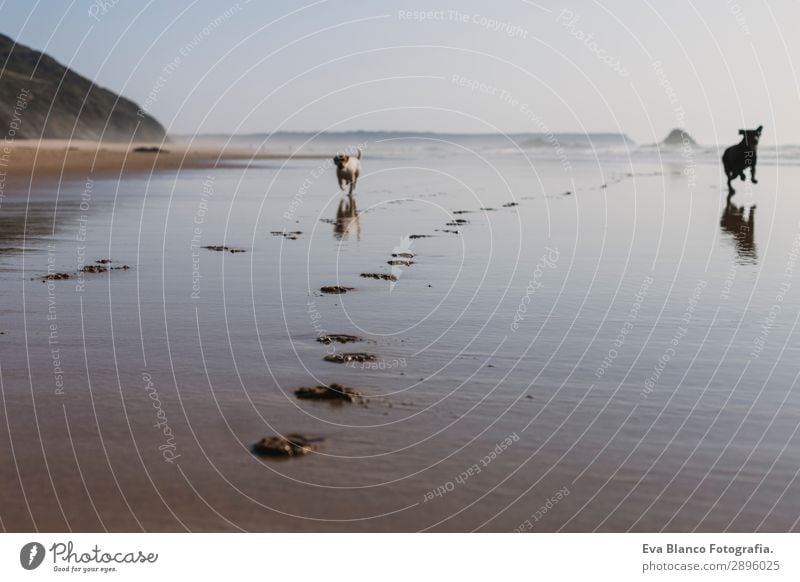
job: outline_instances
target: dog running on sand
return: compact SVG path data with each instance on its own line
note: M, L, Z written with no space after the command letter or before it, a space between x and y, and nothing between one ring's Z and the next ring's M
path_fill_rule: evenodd
M757 149L763 126L759 126L756 130L739 130L739 134L743 136L742 141L739 143L726 149L722 158L725 173L727 178L728 192L728 199L736 193L730 182L738 176L743 182L745 179L745 169L750 168L752 184L757 184L756 175Z
M355 190L357 181L361 170L361 162L362 152L359 147L357 157L354 157L347 154L339 154L333 158L335 164L337 169L336 174L340 189L344 191L349 184L349 195L353 194Z

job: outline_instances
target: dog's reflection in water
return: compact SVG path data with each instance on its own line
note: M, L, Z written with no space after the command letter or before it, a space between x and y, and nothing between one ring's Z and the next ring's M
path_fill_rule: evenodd
M334 235L336 239L341 240L347 238L350 234L354 232L358 240L360 240L361 231L356 202L354 195L349 194L340 200L337 210L336 221L334 227Z
M734 240L736 250L740 260L747 263L755 263L757 260L757 253L754 238L755 216L756 206L751 206L747 219L745 219L746 210L744 206L738 207L730 202L728 202L721 218L720 225L723 231L732 235Z

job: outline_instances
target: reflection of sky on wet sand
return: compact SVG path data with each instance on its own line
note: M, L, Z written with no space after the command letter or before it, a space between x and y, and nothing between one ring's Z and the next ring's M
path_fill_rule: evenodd
M12 202L5 200L0 211L0 253L11 253L22 252L27 238L27 250L36 250L52 232L53 226L54 206L52 202L41 202L28 205L18 202Z
M90 222L107 223L109 211L113 208L113 201L109 199L92 202L92 191L95 182L90 179L80 182L64 179L60 183L43 180L23 187L6 185L7 192L0 209L0 265L13 276L22 267L29 278L40 278L49 273L66 272L75 274L86 264L106 256L102 250L92 251L98 256L87 256L87 229ZM108 187L115 183L110 180L103 183ZM82 280L82 274L76 280Z
M76 224L83 212L80 207L80 201L76 199L63 199L57 202L51 197L38 196L30 201L25 201L25 195L6 196L0 209L0 254L4 255L26 253L34 253L43 251L48 243L63 237L74 238L74 232L67 233L69 225Z

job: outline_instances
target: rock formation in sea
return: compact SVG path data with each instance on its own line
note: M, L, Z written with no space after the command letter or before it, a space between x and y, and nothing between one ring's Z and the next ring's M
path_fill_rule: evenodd
M682 146L685 142L689 145L697 145L697 143L686 131L678 128L672 130L666 138L662 141L660 145L669 146Z

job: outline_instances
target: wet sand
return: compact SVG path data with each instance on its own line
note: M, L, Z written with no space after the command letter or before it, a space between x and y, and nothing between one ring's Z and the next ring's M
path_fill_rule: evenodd
M759 188L736 195L737 209L726 206L717 164L699 164L695 190L689 191L680 166L642 160L574 161L571 176L557 162L498 155L487 161L457 152L434 158L366 157L356 213L347 213L330 168L315 160L267 160L209 168L182 167L95 180L90 192L81 176L3 199L0 262L0 518L6 531L515 531L785 531L798 529L797 368L799 296L784 277L797 232L798 199L775 186L800 181L800 167L762 164ZM40 281L49 269L77 274L80 265L106 259L131 269L86 274L79 280ZM299 398L297 390L335 384L355 390L363 403L340 398ZM289 458L254 454L254 444L287 444L268 437L302 434ZM364 353L367 358L326 361L326 355ZM359 337L357 342L318 341L320 337ZM413 257L413 264L388 264L394 256ZM347 293L322 293L320 288L349 287ZM206 246L242 249L242 253L216 252ZM470 222L451 226L463 212ZM771 316L779 292L782 309Z

